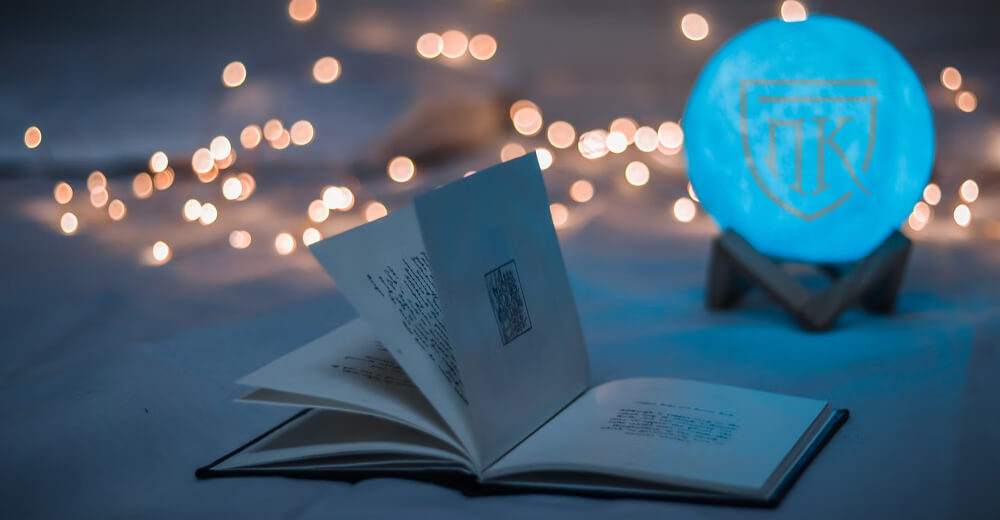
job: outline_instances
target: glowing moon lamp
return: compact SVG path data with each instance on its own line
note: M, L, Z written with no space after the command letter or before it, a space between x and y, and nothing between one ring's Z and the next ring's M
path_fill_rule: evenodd
M776 18L750 27L723 46L704 67L687 102L683 121L689 177L701 203L722 229L734 229L762 253L782 259L809 262L849 262L867 255L906 219L928 181L934 157L934 132L930 108L920 81L908 63L891 44L864 26L836 17L812 15L806 21L789 23Z

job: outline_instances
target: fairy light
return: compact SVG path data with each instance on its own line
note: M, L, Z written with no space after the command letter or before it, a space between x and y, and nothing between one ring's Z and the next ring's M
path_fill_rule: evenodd
M676 200L673 206L673 214L676 220L683 223L687 223L692 221L696 214L696 207L693 201L685 196Z
M277 119L270 119L265 124L263 128L263 137L269 141L273 141L279 139L283 130L283 125L281 121Z
M973 203L978 199L979 193L979 185L973 180L970 179L965 181L960 185L959 194L962 200L968 203Z
M940 81L945 88L955 91L962 87L962 77L960 72L954 67L949 66L944 68L943 68L940 74Z
M119 221L123 219L126 215L127 209L125 205L122 201L118 199L113 199L108 205L108 213L111 220L115 221Z
M223 196L226 200L236 200L242 194L243 188L242 182L235 176L229 177L222 183L221 188Z
M319 58L314 64L312 70L315 81L322 84L329 84L337 80L341 73L341 66L339 61L335 58L328 56Z
M683 144L683 131L678 123L668 121L661 124L657 131L658 142L668 149L677 149Z
M638 128L638 125L635 120L625 117L621 117L613 120L609 127L609 132L612 133L619 132L625 136L629 145L634 142Z
M209 172L214 165L214 161L212 153L207 148L200 148L193 153L191 164L195 173L200 174L205 174Z
M311 227L304 230L302 237L302 241L303 245L308 246L322 240L322 234L316 229Z
M71 212L65 212L60 219L60 230L66 235L71 235L77 231L79 223L77 217Z
M153 260L158 264L163 264L169 260L171 253L170 247L164 241L156 241L152 247L151 251Z
M967 205L963 204L959 204L954 210L953 215L954 220L958 225L962 227L966 227L970 224L971 220L971 210Z
M415 166L413 162L410 158L403 156L397 156L388 163L387 170L388 176L394 181L398 183L404 183L409 181L415 176Z
M502 147L500 153L500 158L502 162L506 162L526 154L525 148L521 145L517 143L508 143Z
M586 132L581 135L578 142L578 149L582 156L587 159L597 159L606 156L608 152L606 140L608 133L603 130L599 129Z
M169 166L169 157L162 151L158 151L151 155L149 162L149 167L151 172L156 173L163 171Z
M281 232L276 236L274 244L275 250L281 255L287 255L291 253L295 250L296 246L295 238L289 233L285 232Z
M576 132L574 128L570 123L563 121L555 121L548 126L547 133L547 139L552 146L558 149L565 149L572 146L576 139Z
M700 202L700 200L697 195L694 189L692 184L689 181L687 184L687 190L688 194L690 197L694 202Z
M242 130L240 136L240 142L244 149L252 149L257 147L261 142L263 135L260 127L254 124L255 125L249 125Z
M537 134L541 129L543 125L543 121L541 113L536 107L525 107L518 110L513 117L513 123L515 130L523 135L530 136Z
M428 59L432 59L440 55L443 49L443 39L438 33L425 33L419 37L416 43L416 52L423 58Z
M371 222L387 215L388 211L385 205L374 200L366 205L364 211L366 221Z
M646 164L640 161L632 161L627 166L625 170L625 177L628 183L634 186L642 186L648 183L650 175L648 167Z
M314 127L308 120L300 120L293 123L290 129L290 136L292 144L299 146L303 146L310 143L314 137Z
M210 141L209 151L212 158L216 161L222 161L231 153L232 149L230 141L224 136L217 136Z
M173 184L175 176L173 171L171 168L167 168L162 171L155 174L152 178L153 186L158 190L162 191L168 189Z
M536 148L535 151L539 166L542 171L546 170L552 166L554 160L553 156L551 152L545 148Z
M42 134L40 130L37 126L31 126L25 131L24 138L24 143L27 148L32 149L37 148L41 144L42 138Z
M636 148L644 152L651 152L657 149L658 141L658 135L656 130L648 126L642 126L636 130L634 140Z
M571 199L579 203L585 203L592 199L594 195L594 189L593 184L589 181L581 179L574 182L570 187L569 192Z
M976 96L971 92L967 91L963 91L958 93L955 99L956 106L962 111L968 113L972 112L977 108L978 102Z
M245 249L250 246L252 239L250 233L244 230L234 230L229 235L229 244L235 249Z
M201 206L199 218L201 225L207 226L215 222L218 216L218 211L214 204L210 203L206 203Z
M695 13L688 13L682 17L680 28L684 36L690 40L695 41L700 41L706 38L709 33L709 26L706 19L702 15Z
M934 183L930 183L923 189L923 198L928 204L932 206L936 206L940 202L942 194L940 187Z
M780 10L780 15L783 21L788 22L799 22L807 20L807 11L804 5L800 2L793 0L787 0L782 3Z
M308 217L312 222L318 223L326 221L329 216L329 209L323 200L314 200L308 205L307 212Z
M628 146L628 139L625 134L617 131L614 131L609 133L606 139L606 146L609 151L616 154L620 154L626 150Z
M59 182L55 187L53 191L54 198L58 204L63 205L68 203L72 200L73 194L72 186L65 182Z
M468 49L471 56L477 60L484 61L491 59L495 54L497 50L497 42L490 34L479 34L474 36L469 40Z
M445 32L441 35L442 41L442 46L441 55L447 58L457 58L463 55L466 51L469 43L466 35L460 31L456 30L450 30Z
M553 223L556 229L560 229L567 225L569 218L569 209L564 205L560 203L550 204L550 212Z
M87 189L92 193L96 191L104 191L107 187L107 180L104 174L99 171L92 171L87 178Z
M189 222L193 222L200 219L202 211L202 205L197 199L188 199L183 206L182 213L184 219Z
M225 66L222 73L222 80L224 85L229 88L233 88L238 87L245 82L247 75L247 71L243 63L239 61L234 61Z
M288 13L292 20L298 23L305 23L311 21L315 16L317 12L317 4L316 0L291 0L288 5Z
M109 192L102 188L90 192L90 202L95 208L99 208L104 206L108 202L109 198Z

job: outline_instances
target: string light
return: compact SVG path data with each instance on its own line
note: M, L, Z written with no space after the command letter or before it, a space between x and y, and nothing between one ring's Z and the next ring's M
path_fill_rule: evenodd
M971 220L971 210L967 205L963 204L959 204L954 210L953 215L954 220L958 225L962 227L966 227L970 224Z
M579 203L585 203L592 199L594 192L593 184L589 181L580 179L574 182L570 187L570 197L575 201Z
M154 173L154 174L165 170L169 165L169 160L167 155L162 151L157 151L150 157L149 164L150 171Z
M501 162L506 162L526 154L525 148L521 145L517 143L508 143L501 148L500 155Z
M681 29L684 36L693 41L700 41L706 38L709 32L709 27L707 21L702 15L695 13L688 13L682 17L681 24Z
M364 211L366 220L370 222L386 216L388 213L386 206L379 202L374 201L367 204Z
M303 245L308 246L322 240L322 234L316 229L311 227L304 230L302 240Z
M628 164L625 171L625 177L628 183L634 186L644 186L649 180L649 170L646 164L640 161L633 161Z
M977 183L973 180L970 179L963 182L960 187L959 192L961 199L967 203L971 203L976 201L979 195L979 188Z
M651 152L657 149L658 141L658 135L656 130L648 126L642 126L636 130L634 142L635 142L636 148L644 152Z
M799 22L807 20L807 10L803 4L794 0L787 0L782 3L780 10L780 14L783 21L788 22Z
M312 72L316 82L323 84L329 84L337 80L341 73L341 66L338 60L330 56L326 56L319 59L314 63Z
M576 131L570 123L563 121L555 121L549 125L547 132L547 137L550 144L554 147L560 149L565 149L572 146L576 138Z
M234 230L229 235L229 244L236 249L245 249L250 246L252 239L250 233L244 230Z
M541 170L547 170L553 163L553 157L552 153L548 150L544 148L535 148L536 156Z
M263 136L262 132L259 126L255 125L249 125L243 129L240 135L240 141L244 149L253 149L259 145Z
M940 76L940 81L945 88L955 91L961 87L962 83L962 77L960 72L954 67L949 66L942 69Z
M61 205L67 204L72 200L73 194L72 186L65 182L59 182L55 187L53 192L56 202Z
M696 213L696 207L693 201L685 197L676 200L673 206L673 214L676 220L683 223L691 222L694 218Z
M295 250L296 246L295 238L289 233L285 232L281 232L276 236L274 244L275 250L281 255L287 255L291 253Z
M63 233L67 235L70 235L76 232L78 228L78 220L76 216L71 212L66 212L61 216L60 221L60 228Z
M419 37L416 43L416 52L423 58L428 59L432 59L440 55L443 49L443 39L438 33L426 33Z
M243 63L239 61L235 61L226 65L222 73L222 80L224 85L229 88L233 88L238 87L244 83L246 79L247 73L246 69Z
M304 23L308 22L314 18L317 12L317 4L316 0L290 0L288 7L288 13L292 20L299 23Z
M497 50L497 42L490 34L478 34L471 38L468 45L468 49L471 56L476 59L482 61L488 60L494 56Z
M311 142L314 137L314 127L308 120L301 120L294 123L293 124L290 129L290 136L292 144L299 146L303 146Z
M32 149L37 148L41 144L42 138L42 134L40 130L37 126L31 126L25 131L24 138L24 143L27 148Z
M409 181L415 176L415 166L412 160L404 156L399 156L392 159L387 166L387 171L389 178L398 183L404 183Z
M450 30L445 32L441 35L442 41L442 46L441 55L452 59L460 57L466 52L468 45L468 39L466 35L460 31L456 30Z
M201 206L199 220L202 226L207 226L215 222L218 216L217 209L214 204L210 203L206 203Z
M928 204L932 206L936 206L940 202L942 193L940 188L937 184L933 183L929 183L923 190L923 198Z
M202 205L197 199L188 199L183 206L182 213L184 219L189 222L193 222L200 219L202 209Z
M550 212L554 226L557 229L563 228L568 222L569 218L569 211L567 207L560 203L550 204Z
M170 247L163 241L156 241L152 247L151 251L153 260L158 264L166 263L169 260L171 253Z
M955 99L956 106L962 111L968 113L973 112L977 107L978 102L976 96L971 92L967 91L963 91L958 93Z
M122 201L118 199L114 199L109 203L108 208L108 213L111 220L115 221L119 221L123 219L126 215L126 206Z

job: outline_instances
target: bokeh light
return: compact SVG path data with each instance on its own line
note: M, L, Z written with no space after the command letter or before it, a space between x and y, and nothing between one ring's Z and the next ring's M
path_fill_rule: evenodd
M326 56L319 59L314 63L312 71L314 80L319 83L324 84L329 84L337 80L341 73L341 66L339 61L334 57Z
M500 160L503 162L509 161L516 158L524 155L527 153L524 147L517 143L508 143L501 148L500 155Z
M195 199L188 199L183 206L182 213L184 219L189 222L193 222L199 219L201 215L202 207L201 203Z
M281 255L287 255L293 252L296 247L296 242L294 237L290 233L282 232L276 236L274 244L275 250Z
M940 202L942 193L940 188L937 184L933 183L929 183L923 190L923 198L928 204L932 206L936 206Z
M229 244L236 249L245 249L250 246L252 239L250 233L244 230L234 230L229 235Z
M603 130L599 129L586 132L581 135L578 142L578 150L584 158L591 159L597 159L606 156L608 152L606 140L608 133Z
M488 60L494 56L497 50L497 42L490 34L479 34L474 36L469 40L468 49L471 56L476 59L482 61Z
M226 87L233 88L240 86L245 82L247 76L247 72L244 64L239 61L235 61L226 65L222 73L222 79L223 83Z
M170 188L174 181L175 176L173 171L171 168L167 168L162 171L155 174L152 179L153 184L156 189L162 191Z
M370 222L386 216L388 213L386 206L379 202L375 201L368 203L365 207L364 213L365 215L365 219Z
M626 150L628 146L628 139L622 132L614 131L609 133L606 139L606 146L609 151L616 154L620 154Z
M302 241L303 245L308 246L322 240L322 234L315 228L310 227L304 230L302 237Z
M668 149L677 149L683 144L683 131L680 125L672 121L668 121L661 124L657 131L658 142Z
M323 200L314 200L308 205L307 212L308 218L312 221L316 223L324 222L328 219L330 210L324 202Z
M570 123L563 121L555 121L549 125L547 132L547 137L550 144L554 147L560 149L565 149L572 146L576 139L576 133L574 128Z
M693 41L700 41L706 38L709 32L709 26L707 21L702 15L695 13L688 13L682 17L681 24L681 31L685 37Z
M416 43L416 50L419 55L426 59L432 59L440 55L443 49L443 41L441 36L436 33L426 33L419 37Z
M232 150L230 141L224 136L216 136L210 143L209 150L212 158L216 161L222 161L228 157Z
M241 183L242 188L240 196L235 200L239 201L243 201L249 198L255 190L256 186L255 179L249 173L241 172L237 176Z
M963 182L960 187L959 192L961 199L967 203L975 202L978 198L979 194L979 185L973 180L970 179Z
M640 161L632 161L627 166L625 170L625 177L628 183L634 186L642 186L648 183L650 175L649 169L647 165Z
M593 185L590 181L581 179L574 182L570 187L569 193L572 200L581 203L587 202L593 198L594 194L594 189Z
M638 125L635 120L626 117L622 117L614 120L609 126L609 133L619 132L625 136L628 144L632 144L635 139L635 135L638 129Z
M40 130L37 126L31 126L25 131L24 138L24 143L27 148L32 149L37 148L41 144L42 138L42 134Z
M205 148L200 148L193 153L191 164L195 173L200 174L207 174L215 165L211 151Z
M71 235L77 231L79 223L77 217L71 212L65 212L60 219L60 230L67 235Z
M960 72L954 67L949 66L941 70L940 77L940 81L944 87L950 90L958 90L962 84L962 77Z
M283 125L281 121L277 119L270 119L265 124L263 128L263 137L269 141L273 141L279 139L283 130Z
M657 149L658 141L658 135L656 130L648 126L642 126L636 130L634 142L635 142L636 148L644 152L651 152Z
M222 181L221 188L223 196L226 200L236 200L242 194L243 188L242 182L236 176L231 176Z
M162 151L158 151L151 155L149 162L149 167L151 172L156 173L163 171L169 166L169 157Z
M968 113L972 112L977 108L978 102L976 96L972 92L966 91L962 91L956 95L955 102L957 107L962 111Z
M928 222L919 220L913 213L908 217L907 222L908 226L915 231L920 231L925 228Z
M782 3L780 10L780 15L783 21L788 22L799 22L807 20L807 11L805 7L802 3L795 0L787 0Z
M69 203L72 199L73 195L72 187L66 182L59 182L55 187L53 192L56 202L61 205Z
M550 212L554 226L557 230L564 227L568 224L569 216L569 209L564 204L558 203L552 203L550 206Z
M913 210L911 214L915 219L925 223L929 222L931 215L931 208L926 202L922 201L918 201L914 206Z
M201 206L199 221L203 226L208 226L216 221L218 216L218 211L214 204L210 203L206 203Z
M537 134L543 126L543 119L541 113L537 108L531 107L523 107L516 112L512 120L516 131L524 135L529 136Z
M963 227L967 227L971 222L971 210L967 205L963 204L959 204L954 210L953 215L954 220L959 226Z
M99 208L104 206L108 202L109 198L109 193L104 189L98 189L90 192L90 202L95 208Z
M415 176L415 166L413 162L410 158L403 156L397 156L388 163L387 170L388 176L394 181L398 183L404 183L409 181Z
M442 46L441 55L450 58L457 58L461 56L466 52L468 45L468 38L463 32L456 30L450 30L445 32L441 35L442 41Z
M299 23L306 23L313 19L316 15L318 6L316 0L291 0L288 5L288 13L292 20Z
M164 241L156 241L151 249L151 255L154 261L158 264L166 263L169 259L171 255L171 249Z
M314 127L308 120L300 120L293 123L290 129L290 137L292 143L298 146L303 146L311 142L314 137Z
M263 136L261 129L258 125L252 124L243 129L240 135L240 141L244 149L253 149L259 145Z
M700 201L694 189L692 184L689 181L687 184L687 191L689 196L694 202L698 202Z
M126 215L127 210L125 205L122 201L118 199L113 199L108 205L108 213L111 220L115 221L119 221L123 219Z
M539 107L533 102L526 99L522 99L514 102L511 106L509 110L509 116L513 122L515 118L515 114L521 110L525 108L531 108L540 114L541 112Z
M536 148L535 150L540 169L544 171L545 170L552 166L554 160L553 156L551 152L545 148Z
M106 190L107 186L107 180L105 175L99 171L93 171L88 175L87 184L88 191L92 192L100 190Z
M153 181L151 176L145 172L140 172L134 177L132 185L133 192L136 197L140 199L145 199L150 197L153 192Z
M676 220L683 223L691 222L694 218L696 214L696 207L693 201L687 197L683 197L676 200L673 206L673 214Z

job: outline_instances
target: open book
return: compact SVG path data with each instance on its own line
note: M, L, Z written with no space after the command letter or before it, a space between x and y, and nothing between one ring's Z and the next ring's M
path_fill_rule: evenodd
M256 388L241 401L303 408L299 414L198 472L199 477L272 474L354 480L375 476L399 476L447 482L472 491L544 491L696 499L773 504L847 414L821 401L678 379L644 378L613 381L591 387L586 347L550 213L541 172L533 154L491 168L417 197L413 206L310 246L311 250L361 316L242 378L239 382Z

